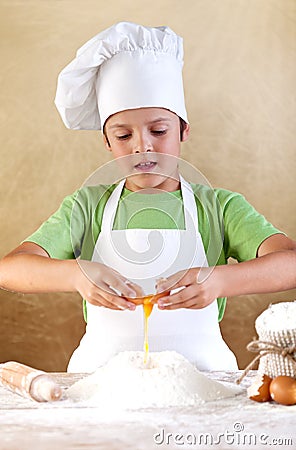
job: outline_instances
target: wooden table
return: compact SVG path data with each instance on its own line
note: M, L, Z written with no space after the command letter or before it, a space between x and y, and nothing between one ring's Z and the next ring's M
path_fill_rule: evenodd
M251 383L256 371L251 371L242 383L243 393L233 398L207 403L195 408L177 408L105 413L99 408L78 404L66 399L53 403L39 403L23 398L0 387L0 422L1 450L61 450L68 449L120 450L181 449L205 449L209 448L232 449L296 449L296 406L282 406L273 402L260 404L248 399L245 390ZM65 390L76 381L81 378L81 374L70 374L58 373L53 375ZM205 374L213 379L224 382L234 382L240 373L213 372Z

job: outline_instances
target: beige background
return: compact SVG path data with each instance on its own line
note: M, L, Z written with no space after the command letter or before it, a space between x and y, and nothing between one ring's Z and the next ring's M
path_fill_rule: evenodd
M4 255L41 224L58 206L64 196L79 187L91 172L110 158L96 132L67 130L63 125L53 104L57 74L73 57L76 50L88 39L117 21L126 20L153 26L166 24L184 37L185 59L184 78L188 112L192 129L191 138L183 147L183 157L203 172L214 186L220 186L243 193L252 204L274 224L296 239L295 189L296 155L295 147L296 5L295 0L152 0L148 1L110 0L106 2L90 0L0 0L1 34L0 72L1 86L1 142L0 149L1 191L0 256ZM47 370L64 370L70 355L83 333L81 301L78 295L22 295L0 291L1 324L0 343L0 361L14 359ZM229 300L222 328L226 340L237 355L240 366L244 367L252 356L244 348L254 334L254 319L269 303L296 298L294 291L289 293L234 298Z

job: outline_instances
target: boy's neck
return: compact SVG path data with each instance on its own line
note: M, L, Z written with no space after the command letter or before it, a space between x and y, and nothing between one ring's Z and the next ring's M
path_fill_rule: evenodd
M145 193L149 193L153 194L162 191L171 192L176 191L180 189L180 182L179 175L165 176L151 174L147 174L146 176L141 175L137 180L137 176L131 176L126 179L125 187L129 190L134 192L138 191L145 190Z

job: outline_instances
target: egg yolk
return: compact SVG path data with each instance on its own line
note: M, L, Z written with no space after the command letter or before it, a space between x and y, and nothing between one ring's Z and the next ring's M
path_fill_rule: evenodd
M149 349L148 336L148 319L152 312L154 304L157 303L158 299L162 297L170 294L170 291L167 291L160 293L143 297L142 301L144 314L144 364L146 364L148 360Z
M146 300L145 298L143 303L144 319L144 364L146 364L148 359L149 348L148 335L148 319L151 314L153 307L153 303L152 305L151 300L152 296L149 296Z

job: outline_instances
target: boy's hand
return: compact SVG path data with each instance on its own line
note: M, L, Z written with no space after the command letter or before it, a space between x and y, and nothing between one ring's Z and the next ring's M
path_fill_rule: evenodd
M101 263L81 260L79 260L77 274L75 282L76 290L81 294L83 298L91 304L117 310L123 310L127 309L135 311L136 305L123 298L123 296L130 297L136 297L143 294L141 287L131 282L120 274L120 273Z
M162 291L179 289L178 292L163 297L158 300L159 309L172 310L181 308L196 309L204 308L214 301L218 296L218 280L212 267L208 268L193 268L186 270L180 271L165 279L162 279L157 282L156 288L158 292Z

